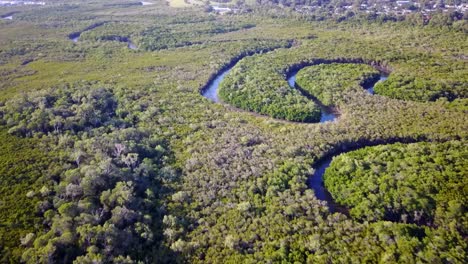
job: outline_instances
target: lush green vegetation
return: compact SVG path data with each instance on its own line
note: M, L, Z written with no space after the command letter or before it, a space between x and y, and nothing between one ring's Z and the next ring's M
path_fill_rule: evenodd
M334 159L324 176L326 185L336 201L351 207L350 214L355 218L373 221L384 219L448 227L458 230L462 236L466 236L468 224L467 201L467 160L468 150L466 144L456 141L444 143L420 143L404 145L400 144L370 147L343 154Z
M25 95L14 100L8 101L5 106L0 108L2 118L6 125L10 128L9 133L21 136L41 135L50 133L59 134L70 132L75 134L88 129L111 125L119 127L126 126L122 119L115 118L118 105L116 99L111 91L105 88L93 88L88 84L84 83L70 87L67 86L38 91L38 92Z
M172 9L165 1L152 1L154 5L143 6L126 0L92 1L71 1L55 0L44 6L0 7L1 14L16 12L11 20L0 20L0 176L2 182L0 210L1 262L130 263L134 262L183 263L278 263L358 263L362 262L409 263L467 263L467 247L461 221L438 217L457 207L433 207L429 212L449 225L424 225L408 217L407 222L383 218L365 222L339 213L330 213L326 203L317 199L306 183L315 163L323 157L351 149L384 143L425 141L442 142L454 150L466 145L468 127L466 96L467 70L466 65L467 35L454 27L416 26L403 22L351 19L338 23L332 20L316 21L286 10L267 7L241 8L243 13L222 15L208 14L201 7ZM285 119L289 116L316 113L316 106L287 85L286 78L299 67L335 62L368 64L392 71L388 82L406 76L413 78L398 93L412 95L401 100L396 93L370 96L362 89L342 89L335 101L341 115L336 121L323 124L287 122L230 107L230 101L216 105L200 95L200 91L219 71L239 61L225 80L227 89L246 89L244 94L252 94L257 110ZM123 43L113 41L115 36L128 37L140 48L132 51ZM101 26L83 32L78 43L73 43L67 36L103 22ZM293 111L285 101L288 96L300 103ZM277 109L262 108L267 99L276 101ZM447 152L440 146L429 152L438 157ZM440 171L447 171L455 165L448 164ZM439 95L432 97L434 88L438 87ZM466 156L460 156L458 165L464 163Z
M376 93L399 99L404 99L418 101L434 101L441 98L445 98L451 101L457 98L466 98L466 80L464 63L456 49L465 45L457 41L461 36L456 33L451 37L458 44L450 46L441 43L441 40L434 40L429 37L431 29L427 29L419 33L410 33L394 39L412 42L410 46L398 41L392 41L393 37L386 38L384 33L385 27L369 32L354 32L360 37L356 37L349 33L339 33L327 32L320 34L318 38L311 41L304 41L302 46L287 50L280 51L264 56L258 56L244 62L237 67L237 71L251 77L239 76L229 76L230 82L224 86L232 89L240 87L252 94L264 86L256 84L270 78L276 83L275 88L286 83L280 79L285 79L288 73L299 67L323 63L343 62L354 63L366 63L392 73L387 81L378 84L375 89ZM439 49L443 46L455 52L455 57L449 58ZM406 30L400 25L390 27L386 33L390 33L397 29ZM429 44L424 44L424 40L442 44L439 48ZM239 92L228 99L241 98L243 93ZM424 48L411 48L419 42ZM423 50L432 50L433 54L429 55ZM400 83L401 75L405 79L404 83ZM342 26L342 30L346 30L346 26Z
M0 262L5 263L15 259L14 257L20 255L24 249L20 245L20 239L29 233L35 231L38 225L40 225L42 220L36 213L36 205L40 200L35 194L41 189L43 182L42 176L48 170L49 166L53 166L56 161L56 157L59 153L48 150L48 148L40 145L40 141L35 139L24 139L9 135L3 128L0 132L0 146L0 189L1 193L0 212Z
M22 256L22 260L28 263L41 263L63 260L68 263L75 259L80 262L98 261L107 262L129 261L133 259L143 259L145 254L158 247L160 239L153 232L159 229L162 218L159 200L167 191L163 183L172 181L176 174L168 165L169 158L166 143L155 135L144 129L129 127L136 121L119 102L112 89L86 83L75 85L44 90L9 101L0 111L6 126L10 128L8 133L23 136L42 138L54 147L54 153L60 153L60 162L54 166L49 161L45 175L39 179L45 184L39 189L30 191L25 195L30 199L39 198L35 213L40 213L45 232L31 232L21 238L21 245L27 248ZM43 161L37 160L32 164L43 167ZM25 179L23 184L35 183ZM33 169L26 166L25 171ZM14 179L19 181L18 174ZM15 215L22 215L21 211Z
M296 82L299 87L307 93L315 97L325 105L333 105L337 103L337 98L339 98L343 90L352 89L359 89L375 82L379 79L380 75L378 71L368 65L360 64L334 64L324 64L308 67L298 72Z
M313 102L302 95L296 90L290 88L284 79L279 76L273 76L274 79L270 78L253 82L249 82L250 80L246 74L252 74L252 71L257 72L255 56L244 59L238 63L232 71L222 82L219 92L220 98L226 102L242 109L268 115L275 118L284 119L292 121L307 122L317 122L320 118L320 108ZM266 76L262 73L257 73L261 76ZM249 81L248 85L244 84Z
M80 36L80 41L87 41L85 40L94 41L118 41L125 42L131 39L137 37L133 34L141 30L140 26L130 23L108 22L89 30L84 31Z
M266 55L247 58L240 62L226 78L220 89L220 95L223 100L243 109L271 115L278 118L287 118L286 114L282 115L270 110L270 108L277 109L286 108L281 105L282 101L276 102L275 98L279 98L285 93L295 94L295 90L289 89L285 80L289 73L298 68L309 65L338 62L343 63L366 63L385 71L392 73L387 81L378 84L375 89L375 93L386 95L393 98L420 101L432 101L439 99L453 100L457 98L466 98L466 85L465 66L457 56L450 59L445 56L439 56L437 52L432 55L428 55L419 48L402 47L400 42L384 41L384 35L400 27L396 26L385 32L376 31L356 33L360 35L360 39L345 33L334 33L326 32L311 41L302 40L303 45L289 49L275 51ZM414 80L399 88L397 93L389 89L382 93L382 84L391 85L403 74ZM333 104L343 99L342 94L333 94ZM265 102L271 102L272 107L268 108ZM400 49L408 50L402 56ZM376 71L368 77L373 80ZM437 47L426 47L432 50L437 51ZM403 41L411 36L399 37ZM333 80L334 85L339 85L339 81ZM331 100L326 95L323 99L327 101ZM302 118L287 119L299 121ZM425 82L426 86L420 86L421 82ZM453 32L454 41L458 39ZM417 39L411 39L415 42L422 41ZM377 34L381 37L373 37ZM440 43L440 39L434 42ZM436 94L432 92L437 89ZM455 51L455 47L450 47ZM287 113L287 109L282 112Z
M468 86L466 81L457 82L456 80L452 80L450 84L445 82L434 84L429 81L420 79L411 74L409 75L403 72L393 73L389 81L378 83L375 87L374 91L379 94L399 99L408 100L434 101L440 98L446 98L449 100L453 100L457 98L468 98L467 90Z
M214 35L255 27L255 24L248 23L244 22L216 20L208 16L207 21L197 21L197 23L178 23L170 25L158 26L147 29L140 34L142 35L141 46L147 50L154 50L178 47L202 43Z

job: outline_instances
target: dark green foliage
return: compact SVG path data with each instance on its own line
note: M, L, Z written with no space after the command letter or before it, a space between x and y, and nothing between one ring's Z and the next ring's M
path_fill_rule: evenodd
M99 26L82 32L80 36L79 41L84 41L88 40L95 41L113 41L126 42L130 40L131 38L135 38L136 33L140 30L140 27L130 24L112 22L108 22Z
M220 85L219 94L222 100L242 109L268 115L275 118L284 119L291 121L308 122L317 122L320 118L320 109L316 104L300 94L297 90L291 88L281 76L271 76L266 79L256 79L265 75L260 67L267 65L260 65L256 68L256 58L258 55L250 58L246 58L236 64L231 73L227 75Z
M356 12L355 20L308 22L299 15L270 7L250 13L217 15L204 13L201 7L179 9L168 7L165 1L154 1L149 7L132 4L127 0L90 1L52 0L44 7L7 7L4 13L19 10L11 21L0 20L0 117L3 128L0 141L7 153L1 152L1 160L8 160L0 168L10 180L2 187L1 200L13 201L3 205L2 221L21 223L9 229L1 225L2 262L31 262L90 263L230 263L467 263L467 239L459 232L461 221L438 226L385 221L363 222L339 213L331 214L325 202L317 199L306 183L316 161L330 154L370 145L400 142L457 140L465 145L468 137L466 106L466 34L443 26L411 26L407 23L384 21L370 12L364 20ZM277 99L280 92L293 91L285 81L293 70L322 63L351 63L368 64L390 73L390 77L411 76L401 94L419 87L432 93L433 86L457 97L426 102L425 91L419 91L405 101L382 96L370 96L360 87L340 91L336 107L341 116L334 122L315 124L285 122L209 101L200 95L200 90L222 69L253 53L262 53L239 63L246 66L230 77L255 90L260 83ZM129 38L136 44L154 39L154 48L160 48L168 40L168 49L129 50L124 43L109 40ZM103 21L108 23L82 33L76 44L66 37ZM53 117L67 119L68 125L55 130ZM458 216L458 204L451 204L439 212L453 211ZM93 118L79 118L81 113L94 114ZM287 107L282 97L278 105Z
M118 262L119 258L142 259L145 253L160 245L158 234L162 217L157 203L164 195L162 184L171 180L166 179L166 174L173 174L167 165L168 158L167 143L144 129L126 128L122 119L115 113L119 112L125 118L125 110L118 107L118 101L111 89L95 88L91 85L87 84L45 90L30 94L25 94L17 99L9 101L1 110L3 121L10 128L8 133L39 137L48 135L42 138L55 145L54 150L63 155L59 166L49 167L47 173L40 178L45 184L40 190L41 201L37 204L37 212L43 219L43 229L35 226L37 232L32 232L23 238L23 245L27 247L22 256L23 261L29 263L42 263L56 261L71 262L75 260L79 262L100 261L106 262L113 261ZM32 161L34 165L42 166L42 161ZM34 231L28 226L24 226L25 230ZM19 175L15 175L15 180L20 180ZM30 175L33 180L38 176ZM24 180L25 184L32 181ZM29 160L35 156L29 155Z
M363 64L341 64L333 63L331 64L324 64L308 67L298 72L296 82L298 86L309 94L317 98L322 103L327 106L337 104L337 99L341 97L344 90L355 89L362 89L362 87L377 81L379 78L379 72L370 66Z
M156 50L186 46L194 44L199 44L207 40L212 36L219 34L255 27L255 24L248 23L225 21L202 21L198 23L187 23L158 26L147 29L141 33L142 38L140 44L143 49L152 51Z
M164 143L156 138L150 138L148 132L136 129L122 129L94 138L75 142L70 150L66 148L70 155L67 166L60 171L51 181L48 187L51 191L49 195L45 195L39 210L44 217L45 233L38 236L24 253L22 259L28 263L48 262L52 260L68 262L75 260L79 262L100 261L106 262L115 261L120 258L143 259L146 252L158 246L159 240L155 232L160 228L159 223L161 216L157 201L162 195L160 184L164 181L162 169L164 165L163 159L166 154Z
M53 133L58 134L68 131L74 133L87 129L92 128L109 125L111 123L118 126L122 123L113 118L117 107L117 102L113 94L109 89L92 87L88 84L78 85L78 84L71 87L67 86L44 90L33 94L26 94L18 99L7 102L4 107L0 107L0 115L7 126L11 127L9 133L17 135L29 135L39 133Z
M47 172L48 168L54 166L56 157L59 153L47 151L47 149L39 145L40 141L36 139L24 139L9 135L3 127L0 131L0 191L1 195L0 210L0 263L18 263L23 249L20 245L20 239L26 237L27 234L33 232L41 232L40 226L42 222L41 216L37 215L36 204L40 201L41 197L40 190L42 186L42 181L41 177Z
M352 208L350 212L354 218L376 221L384 219L440 226L453 226L463 235L468 234L468 215L466 206L468 194L467 170L468 166L468 147L462 142L449 142L447 143L421 143L405 145L399 144L366 148L341 155L334 159L324 176L326 186L332 194L335 200Z
M434 33L428 30L417 33L412 32L399 39L402 41L391 41L385 40L373 41L372 34L379 34L375 32L367 32L363 30L355 33L364 37L360 38L352 35L324 33L323 37L315 39L301 46L285 51L281 50L264 56L257 56L241 62L242 68L238 68L237 72L245 76L233 76L235 71L225 79L231 80L231 84L227 85L237 93L225 101L229 102L233 98L239 97L244 100L237 100L245 104L254 97L248 93L255 93L255 89L261 89L266 86L265 90L278 94L279 87L288 87L281 79L285 79L292 70L307 66L325 63L363 63L371 65L386 72L391 72L388 80L378 83L375 88L375 93L398 99L418 101L432 101L444 97L451 101L457 98L466 98L467 82L465 64L457 57L448 58L439 55L444 51L438 51L431 54L424 53L417 49L411 49L411 46L424 45L433 41L437 43L427 49L437 51L436 45L444 46L448 49L454 46L447 44L442 44L442 40L434 41ZM459 45L466 40L466 36L452 32L454 41L460 40ZM410 30L399 26L390 26L391 31ZM371 80L376 77L375 71L368 76ZM348 31L349 27L343 26L342 31ZM271 87L262 84L268 80ZM339 94L334 94L334 100L338 100ZM404 43L408 42L414 42L410 45ZM219 92L222 94L224 87ZM239 91L245 89L243 93Z
M376 93L394 98L406 100L425 101L434 101L440 98L445 98L451 101L457 98L464 98L468 97L468 83L460 80L455 83L450 84L446 82L442 82L435 84L429 80L416 77L414 75L400 72L391 75L389 79L376 85L374 90Z

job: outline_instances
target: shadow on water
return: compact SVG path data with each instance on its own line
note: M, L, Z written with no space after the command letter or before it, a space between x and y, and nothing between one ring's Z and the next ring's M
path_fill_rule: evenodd
M330 156L332 157L327 158L316 164L316 168L313 176L308 178L307 183L308 187L314 191L315 195L319 200L326 201L329 208L330 212L334 213L335 212L339 212L349 216L349 210L344 206L337 204L334 200L332 196L325 187L323 180L323 176L326 170L330 165L334 156Z
M217 74L215 78L210 81L207 87L207 88L202 91L202 95L207 98L216 103L219 103L220 101L218 94L219 85L227 74L228 74L235 65L236 64L234 64Z
M369 85L364 86L364 88L369 94L373 95L374 93L374 88L377 83L382 82L388 79L388 75L384 73L381 73L379 80Z

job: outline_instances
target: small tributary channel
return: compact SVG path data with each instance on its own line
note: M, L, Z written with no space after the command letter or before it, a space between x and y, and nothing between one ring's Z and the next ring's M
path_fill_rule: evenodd
M13 20L13 15L18 13L20 12L15 11L14 12L10 12L0 16L1 19L8 20Z
M72 42L77 43L80 37L83 32L91 30L96 28L105 24L107 22L100 22L92 25L79 32L74 32L68 35L68 37Z
M128 48L133 50L137 50L138 48L130 39L126 38L119 38L112 41L117 41L126 43ZM77 43L79 40L80 36L82 32L78 32L78 33L71 34L70 33L69 38L72 42Z
M328 107L324 105L318 100L316 98L312 97L309 95L304 95L315 102L321 109L321 116L320 123L322 123L330 121L334 121L337 117L337 111L332 107ZM374 87L376 83L386 80L389 76L381 72L381 74L378 80L368 85L363 87L368 93L373 95L374 93ZM309 66L305 66L301 68L298 68L300 69L294 71L289 74L287 79L288 83L291 88L295 89L297 88L296 79L297 73L302 69Z
M349 212L347 208L335 202L332 196L325 187L324 184L323 177L326 170L330 165L334 157L340 154L329 156L317 163L314 167L315 170L313 176L307 180L307 184L310 189L314 190L315 195L319 200L326 201L329 208L330 212L339 212L344 214L349 215ZM314 100L321 108L321 117L320 121L321 123L330 121L334 121L336 119L336 115L332 109L325 106L315 99ZM382 72L379 79L368 85L363 87L369 94L373 95L375 85L379 82L385 81L388 77L388 75ZM301 70L300 69L291 73L287 80L291 88L296 88L296 84L295 82L297 73Z
M76 43L79 41L80 37L83 32L88 31L105 24L105 22L101 22L103 23L98 23L90 26L84 29L83 31L79 32L75 32L68 35L68 37L72 42ZM128 48L133 50L137 50L138 48L128 37L114 36L115 37L111 37L107 40L112 41L116 41L124 43L126 43Z

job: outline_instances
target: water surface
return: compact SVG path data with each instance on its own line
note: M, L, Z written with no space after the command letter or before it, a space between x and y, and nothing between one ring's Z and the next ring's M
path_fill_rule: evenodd
M226 69L217 74L215 78L211 81L209 83L207 87L202 91L202 95L207 98L216 103L219 103L220 101L218 94L219 85L227 74L229 73L234 66L229 67Z
M350 214L347 208L336 203L333 198L324 185L323 176L327 168L329 167L332 160L336 155L328 157L315 165L315 172L307 181L307 186L314 191L316 197L320 200L327 202L330 212L340 212L346 214ZM231 70L235 64L219 72L208 84L205 89L202 90L202 95L207 98L216 103L220 102L218 94L219 85L225 77ZM314 100L321 109L321 116L320 123L336 120L336 115L330 109L319 102L318 100L314 99ZM296 89L296 75L301 69L309 66L305 66L291 73L287 79L288 84L291 88ZM367 87L362 87L370 94L374 94L374 87L376 83L387 80L388 76L382 73L379 80Z
M216 103L220 102L219 96L218 94L219 86L222 81L235 65L235 64L219 72L214 79L209 82L206 88L202 90L202 95L207 98ZM321 114L320 123L328 122L336 120L337 116L330 107L325 106L316 99L315 98L311 98L321 109ZM299 71L304 68L309 66L305 66L292 72L287 79L288 84L291 88L296 89L296 76ZM369 87L368 88L364 87L370 94L374 94L374 87L377 82L383 81L389 78L385 75L381 73L380 79Z
M371 87L364 87L365 89L368 93L373 95L374 93L374 88L377 83L382 82L388 79L388 75L383 75L385 74L381 73L379 80L371 85L369 86Z

